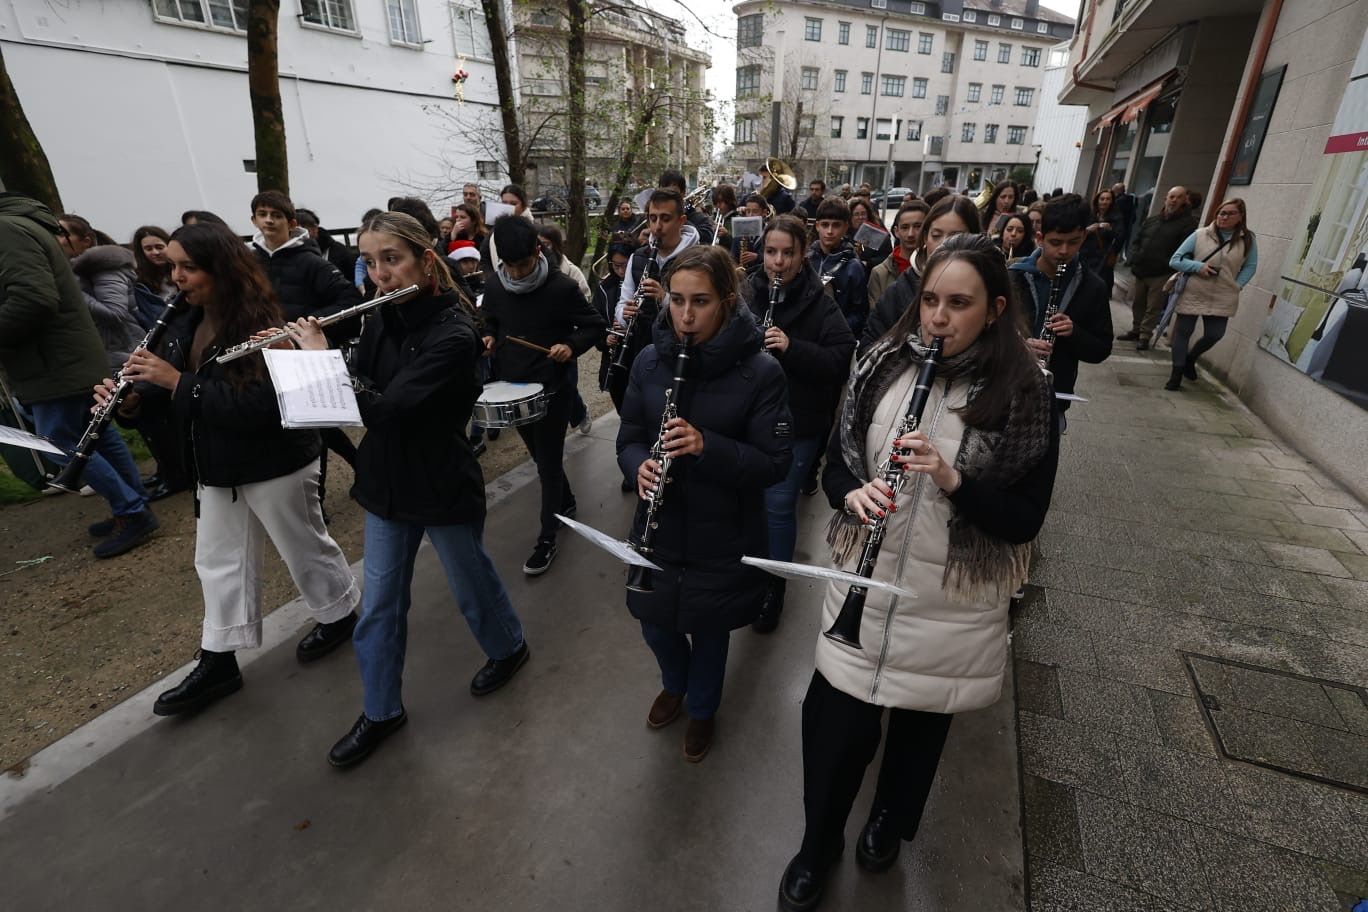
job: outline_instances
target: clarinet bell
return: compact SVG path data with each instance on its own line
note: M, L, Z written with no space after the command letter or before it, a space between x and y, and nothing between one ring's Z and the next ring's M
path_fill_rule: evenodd
M641 593L654 593L653 577L650 568L632 565L628 569L626 586L628 590Z
M867 590L862 588L852 586L848 592L838 616L831 626L823 635L827 638L857 650L863 650L859 636Z
M88 456L76 453L58 473L46 482L49 487L70 493L79 493L83 486L82 477L89 460Z

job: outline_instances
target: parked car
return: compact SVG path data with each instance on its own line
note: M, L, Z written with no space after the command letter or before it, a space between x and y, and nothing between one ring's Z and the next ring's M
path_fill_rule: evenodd
M915 191L908 187L895 187L888 190L886 208L895 209L902 205L904 199L916 195ZM871 202L877 207L883 205L884 197L883 191L878 191L871 195Z

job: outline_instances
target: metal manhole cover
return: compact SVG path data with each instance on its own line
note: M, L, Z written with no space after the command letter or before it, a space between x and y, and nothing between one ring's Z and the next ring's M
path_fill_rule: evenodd
M1183 660L1197 690L1198 702L1224 756L1309 779L1368 793L1368 690L1345 684L1192 653L1182 653Z

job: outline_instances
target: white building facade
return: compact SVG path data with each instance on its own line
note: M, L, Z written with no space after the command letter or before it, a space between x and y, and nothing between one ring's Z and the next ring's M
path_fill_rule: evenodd
M752 165L773 154L790 163L805 180L825 175L828 182L868 182L874 186L909 186L920 193L942 183L976 191L984 178L1000 180L1016 168L1035 166L1037 148L1031 135L1041 98L1042 76L1049 48L1072 35L1072 20L1039 6L1036 0L944 0L940 3L899 0L748 0L733 7L738 20L736 115L733 136L736 155Z
M256 189L254 138L246 71L246 0L67 0L63 5L24 2L0 8L0 38L10 76L51 165L65 206L124 243L141 223L175 227L184 209L214 210L239 233L249 233L249 202ZM487 31L478 0L283 0L279 20L280 81L293 201L318 211L325 225L354 226L364 211L395 195L419 195L444 208L449 189L471 179L492 190L503 177L499 158L476 150L467 137L497 121L497 95ZM453 76L459 67L469 72L459 103Z
M1078 174L1082 147L1088 119L1087 105L1063 105L1058 100L1066 82L1069 44L1063 43L1049 49L1041 84L1041 98L1034 127L1034 137L1040 151L1034 186L1043 192L1061 188L1067 192L1084 192Z

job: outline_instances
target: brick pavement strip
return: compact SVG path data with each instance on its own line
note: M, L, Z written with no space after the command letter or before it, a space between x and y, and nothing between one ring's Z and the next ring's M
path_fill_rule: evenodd
M1368 791L1334 787L1311 776L1359 782L1368 763L1368 562L1368 511L1206 378L1178 393L1162 391L1168 352L1140 355L1119 348L1107 363L1083 366L1078 390L1091 401L1070 411L1053 503L1013 635L1023 782L1024 827L1031 908L1037 912L1120 910L1287 912L1347 910L1368 891ZM1300 769L1296 774L1240 762L1244 758ZM1211 718L1219 717L1228 745L1217 739Z

